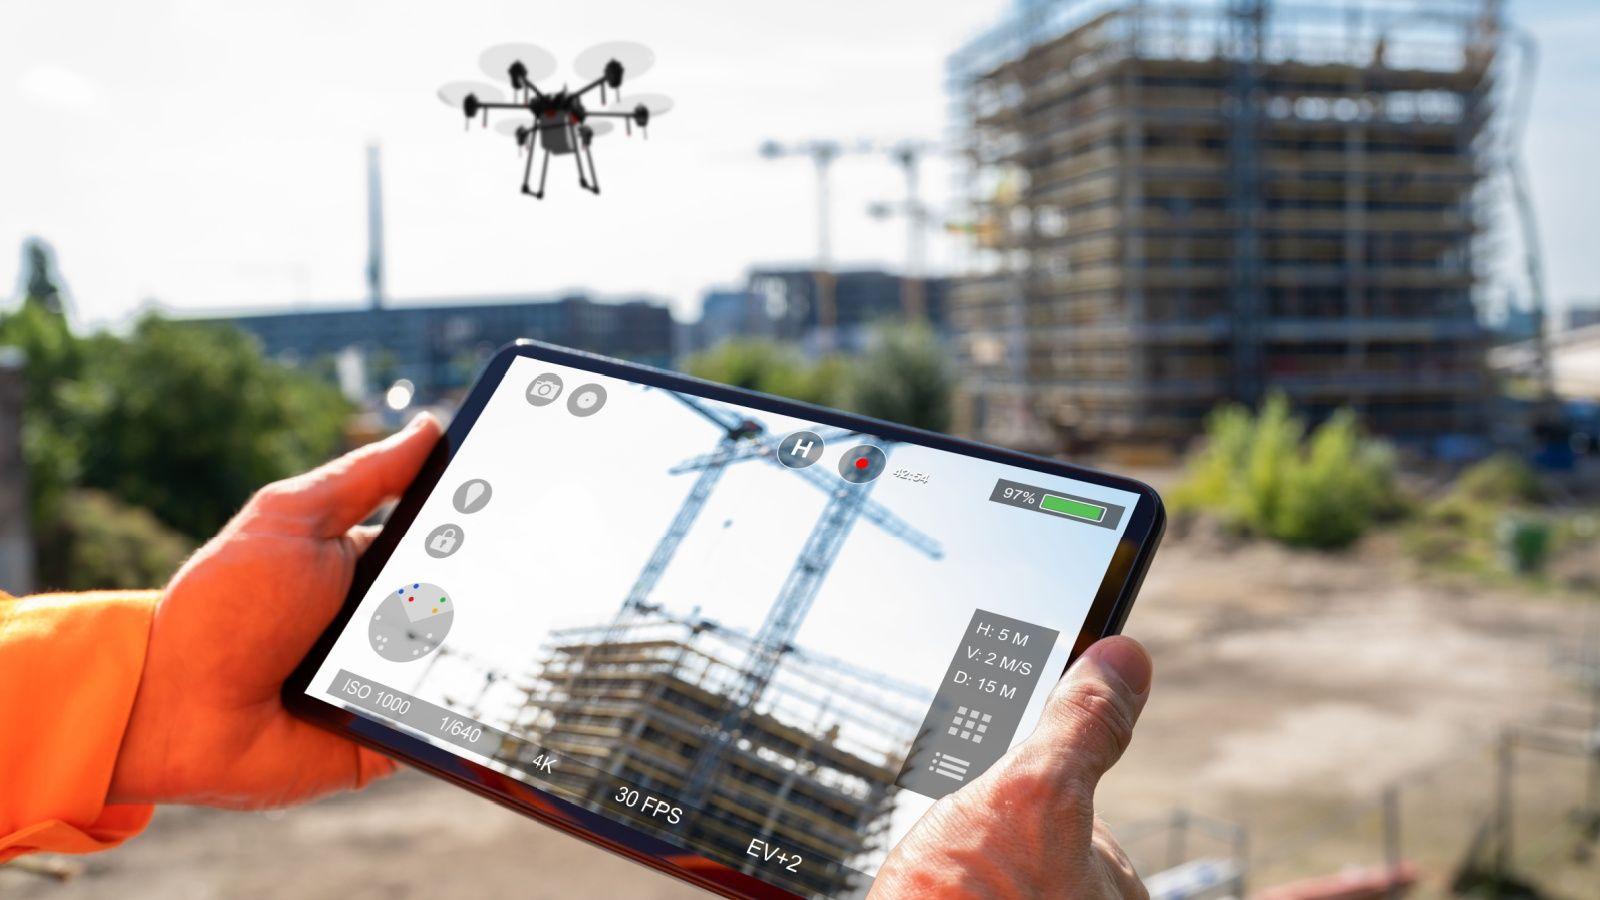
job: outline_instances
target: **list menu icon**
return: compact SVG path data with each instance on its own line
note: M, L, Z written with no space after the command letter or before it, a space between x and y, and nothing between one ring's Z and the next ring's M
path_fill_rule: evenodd
M929 771L958 782L964 782L971 764L968 760L962 759L945 752L934 752L932 756L932 761L928 767Z

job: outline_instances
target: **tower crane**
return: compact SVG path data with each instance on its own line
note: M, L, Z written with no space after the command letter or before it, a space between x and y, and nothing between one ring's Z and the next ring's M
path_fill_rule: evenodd
M851 144L831 139L815 139L785 144L775 140L767 140L758 148L762 157L772 160L793 156L810 157L816 171L817 237L816 273L818 330L824 352L834 349L837 324L835 288L831 254L831 219L832 215L830 181L832 163L841 155L851 152L870 152L870 144L863 142Z
M738 741L753 708L760 701L784 656L795 651L794 639L856 520L863 518L923 555L936 560L944 556L940 543L870 497L875 481L854 485L811 468L793 469L783 465L777 454L782 439L771 434L763 422L670 390L666 393L717 428L721 435L711 452L686 460L668 471L677 474L698 473L693 485L629 591L617 615L600 640L590 644L568 677L569 685L587 665L594 648L614 644L634 619L653 608L647 601L729 465L748 460L762 460L823 490L829 498L755 637L750 641L738 684L692 766L684 795L686 800L703 797L721 769L728 748ZM852 433L842 429L829 429L824 441Z
M603 638L590 646L568 676L569 682L585 669L595 647L611 645L638 616L651 610L648 599L699 516L728 465L750 459L762 459L829 492L835 487L833 479L812 469L791 469L781 464L776 454L780 441L769 433L763 422L710 406L696 398L669 390L668 394L717 428L721 434L713 450L672 467L669 474L698 473L697 478L634 582ZM866 503L856 512L892 535L901 536L921 552L936 559L943 555L938 543L878 503ZM817 433L825 441L849 434L844 429L822 429Z
M937 561L944 555L938 542L869 497L876 480L854 485L810 468L789 469L777 457L778 442L769 435L759 437L751 451L740 454L737 459L762 459L822 489L829 498L772 604L741 665L739 683L724 708L721 717L697 755L685 787L684 797L693 801L706 796L721 769L728 749L738 741L751 714L769 685L783 656L795 649L793 641L856 521L862 517L913 549ZM700 465L726 468L734 459L716 456L694 460L675 468L683 472ZM678 397L712 420L719 421L723 414L688 397Z
M876 218L886 218L897 213L906 217L907 239L905 269L902 284L902 307L908 319L925 320L927 314L924 282L926 262L926 232L934 217L931 208L922 201L920 189L920 163L923 156L941 151L938 142L918 139L905 139L876 147L887 155L902 171L905 183L905 197L899 204L879 202L868 205L868 212Z
M769 140L760 146L762 157L773 160L794 156L809 157L815 166L818 240L816 263L818 287L818 323L827 349L831 349L838 320L832 270L831 241L831 172L834 161L844 154L884 153L903 171L906 189L905 198L900 204L877 203L869 206L869 213L881 218L899 212L907 217L907 255L902 297L903 310L909 319L925 318L926 306L923 281L926 251L925 234L932 215L920 196L920 161L925 156L939 151L940 145L933 141L910 138L886 143L867 141L847 142L830 139L817 139L788 143Z

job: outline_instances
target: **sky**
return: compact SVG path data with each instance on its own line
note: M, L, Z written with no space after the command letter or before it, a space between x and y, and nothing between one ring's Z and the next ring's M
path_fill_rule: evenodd
M402 301L482 294L547 294L572 289L658 296L691 317L705 288L739 282L750 265L806 262L815 256L814 179L805 159L763 160L755 150L762 140L937 138L947 131L944 63L950 51L998 17L1007 0L756 3L727 0L663 3L345 2L202 3L197 0L135 0L114 4L0 0L0 120L6 123L0 178L0 292L15 283L20 241L37 234L56 246L81 324L119 324L151 302L177 312L356 302L365 294L365 144L382 143L390 295ZM463 125L433 94L444 81L485 78L476 66L482 48L508 40L541 43L566 64L591 43L619 38L645 41L657 51L657 65L625 89L670 94L679 105L653 125L649 141L608 134L595 144L603 196L579 192L574 171L556 164L544 202L519 196L521 169L511 138ZM1600 254L1592 253L1600 187L1592 162L1599 150L1600 6L1578 0L1524 0L1510 10L1539 42L1541 67L1526 147L1552 299L1600 298ZM881 155L851 155L834 165L834 255L838 265L901 265L905 254L904 225L869 217L867 204L901 197L900 173ZM936 158L925 166L925 198L948 209L951 167ZM961 265L961 246L941 237L931 246L930 267L947 272Z

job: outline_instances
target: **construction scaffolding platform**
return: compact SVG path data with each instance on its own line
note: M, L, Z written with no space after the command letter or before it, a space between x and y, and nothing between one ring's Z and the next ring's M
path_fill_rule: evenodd
M1189 438L1217 404L1281 391L1314 419L1347 405L1380 431L1405 437L1481 431L1492 386L1476 306L1482 297L1488 175L1501 163L1496 120L1503 21L1498 0L1351 0L1347 2L1023 0L1007 20L951 58L950 73L975 244L972 272L953 289L949 312L966 378L959 423L969 434L1030 449Z
M791 648L731 747L717 751L719 764L704 797L685 796L697 759L705 753L743 676L741 665L754 641L750 636L703 620L677 619L656 612L601 626L555 631L539 665L522 686L526 702L507 730L528 742L507 748L502 760L513 767L526 763L517 754L554 751L568 760L549 779L555 794L600 812L621 783L668 798L690 810L671 836L738 869L755 873L759 864L744 852L752 840L769 841L802 854L808 862L791 876L800 892L839 897L867 887L857 869L885 852L898 775L932 695L847 663Z

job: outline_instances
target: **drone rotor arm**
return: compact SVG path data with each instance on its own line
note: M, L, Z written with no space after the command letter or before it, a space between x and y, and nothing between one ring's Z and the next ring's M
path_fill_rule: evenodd
M571 96L575 98L580 97L596 88L600 87L606 83L605 75L602 75L576 91Z

